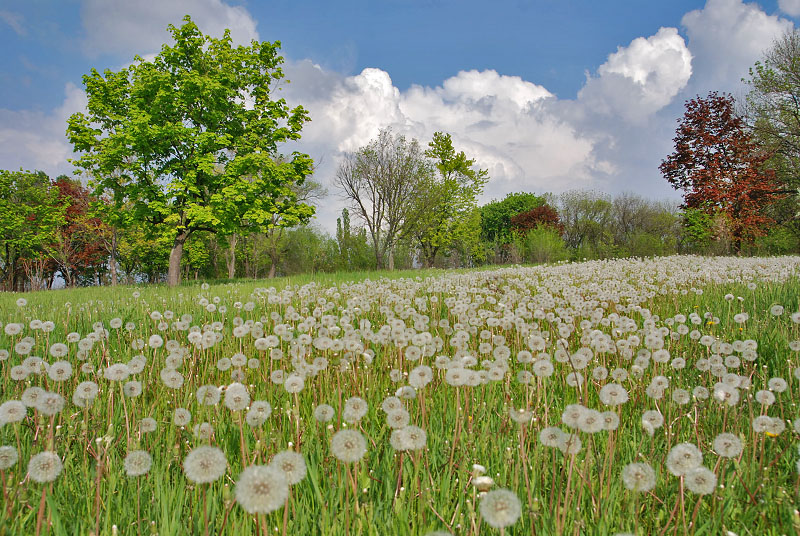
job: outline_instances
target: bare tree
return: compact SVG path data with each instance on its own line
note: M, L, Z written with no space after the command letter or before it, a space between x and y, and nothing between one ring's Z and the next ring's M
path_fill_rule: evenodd
M433 165L427 160L416 139L408 142L403 135L393 135L390 129L384 129L368 145L346 155L337 171L334 183L350 202L353 213L364 222L370 234L374 248L378 269L394 267L393 251L396 243L411 234L416 220L428 209L427 204L431 197L426 194L433 176Z

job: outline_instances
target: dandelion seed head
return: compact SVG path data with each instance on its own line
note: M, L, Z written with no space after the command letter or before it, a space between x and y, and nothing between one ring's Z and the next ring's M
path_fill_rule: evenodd
M187 479L191 481L199 484L212 482L218 479L225 473L227 466L227 460L222 450L216 447L206 446L201 446L192 450L186 457L183 464L185 474Z
M498 489L487 492L481 500L479 508L483 520L493 528L504 528L514 524L519 518L521 514L521 504L519 499L513 491L506 489Z
M252 465L245 468L239 476L235 489L236 500L245 511L251 514L265 514L276 510L283 506L288 494L288 483L284 472L273 466L261 465Z
M60 474L63 468L62 462L59 456L55 453L51 451L45 451L35 455L29 460L28 469L28 474L33 481L41 483L46 483L54 481Z

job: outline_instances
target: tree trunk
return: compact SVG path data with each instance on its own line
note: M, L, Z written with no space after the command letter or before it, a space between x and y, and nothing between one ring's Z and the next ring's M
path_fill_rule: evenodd
M109 264L111 276L111 286L117 286L118 282L117 258L116 254L117 246L117 233L115 228L112 232L111 244L110 253L110 262Z
M393 272L394 268L394 251L393 247L390 247L388 253L388 270Z
M181 262L184 246L189 234L188 232L184 231L176 236L173 246L170 253L168 273L168 286L173 287L180 285L181 271Z
M275 277L276 271L276 263L273 261L272 260L270 267L268 278L271 279Z
M226 261L228 273L228 279L234 279L235 275L236 251L236 245L238 240L236 235L234 232L229 239L229 250L226 256Z

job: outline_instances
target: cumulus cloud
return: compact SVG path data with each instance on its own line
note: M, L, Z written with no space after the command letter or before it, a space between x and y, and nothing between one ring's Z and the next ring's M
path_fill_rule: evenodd
M776 15L768 15L757 4L746 4L739 0L708 0L703 9L691 11L682 17L682 24L686 30L689 48L694 56L694 66L697 74L690 85L692 92L702 94L715 90L737 93L742 89L741 79L747 76L749 67L761 58L765 50L771 46L774 40L793 28L792 22Z
M673 99L687 84L692 74L692 56L683 39L675 28L661 28L656 34L647 38L641 37L635 39L626 47L619 47L598 70L598 77L590 77L577 98L597 113L619 116L630 122L641 122L670 103Z
M675 121L683 113L682 100L709 90L732 90L775 37L792 27L792 23L739 0L709 0L703 9L687 13L682 21L687 42L675 28L662 28L652 36L640 37L610 53L605 62L589 75L575 99L560 99L539 84L491 70L459 72L434 86L414 86L400 91L387 72L374 66L350 77L322 67L310 60L287 61L284 70L291 83L283 84L276 96L285 97L290 105L304 105L312 117L299 142L284 149L305 151L317 161L316 179L328 186L332 195L318 209L318 222L330 232L345 202L330 187L342 154L367 144L384 126L426 144L436 130L451 133L455 146L477 160L479 167L489 169L490 179L483 201L514 191L557 192L584 187L610 192L633 190L644 195L664 197L672 192L658 173L658 164L672 149ZM88 46L119 52L126 56L151 54L165 39L164 29L169 22L177 23L190 6L194 19L206 33L217 34L230 26L239 42L257 38L256 24L244 8L228 6L220 0L176 0L154 4L143 0L117 1L86 0L83 13ZM71 149L64 136L68 115L85 107L85 98L79 89L68 84L62 105L49 113L0 110L0 167L40 168L52 175L70 171ZM781 8L786 12L792 7L784 1Z
M404 92L395 87L388 73L379 69L369 68L354 76L335 75L309 62L289 63L285 69L292 83L282 91L291 104L302 103L310 112L313 121L304 128L302 148L324 163L317 170L317 179L329 186L342 155L366 144L386 127L426 144L436 130L452 134L455 146L476 159L481 168L487 168L492 179L487 188L485 198L498 197L510 191L531 190L542 192L589 186L594 175L614 172L613 163L598 160L593 156L594 136L579 133L574 125L560 117L555 97L543 87L514 76L501 75L494 71L462 71L435 87L413 86ZM331 202L322 207L318 218L329 229L344 203Z
M170 39L166 30L169 23L179 27L185 14L191 14L192 19L205 34L220 38L226 28L231 30L231 37L237 44L247 44L253 39L259 39L255 21L244 6L229 6L221 0L163 0L154 2L150 0L84 0L81 14L86 36L83 47L88 54L93 56L101 53L117 53L125 56L150 54L159 51L161 45Z
M778 3L779 9L783 12L793 17L800 16L800 0L779 0Z
M0 108L0 162L13 162L13 166L1 165L5 169L41 170L52 176L72 173L73 169L67 160L73 157L72 148L65 136L67 118L73 113L84 110L86 106L86 97L84 92L71 83L67 83L64 90L65 96L61 105L49 113L28 110L14 111Z

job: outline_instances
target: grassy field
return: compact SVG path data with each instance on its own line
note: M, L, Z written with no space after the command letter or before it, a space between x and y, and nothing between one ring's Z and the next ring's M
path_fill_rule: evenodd
M452 534L792 534L800 530L798 375L800 343L800 258L761 259L674 257L453 272L441 271L350 274L203 285L96 288L0 295L0 466L3 492L0 534L397 534L401 535Z

